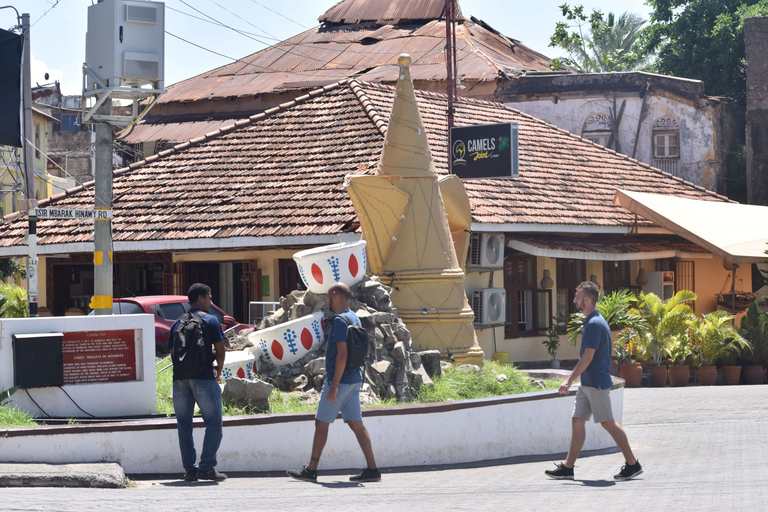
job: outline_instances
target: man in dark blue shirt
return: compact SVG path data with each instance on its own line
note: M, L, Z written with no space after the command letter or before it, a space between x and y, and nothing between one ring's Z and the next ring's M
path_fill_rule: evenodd
M600 423L614 439L625 458L626 463L614 478L618 480L630 480L643 472L641 465L632 452L625 431L614 419L609 393L613 383L610 373L611 359L611 333L607 322L596 309L599 296L599 285L587 280L577 287L574 302L579 310L585 315L579 361L570 375L559 388L560 394L567 395L574 381L581 375L581 384L577 392L572 422L572 434L568 454L564 463L556 464L556 469L544 471L546 475L555 479L567 479L572 480L574 476L573 467L584 443L586 435L585 424L594 415L594 423Z
M216 316L207 314L212 304L211 288L205 284L195 283L189 288L188 297L191 307L189 313L198 314L202 313L204 347L208 361L201 369L196 378L178 378L174 366L173 387L173 401L182 460L185 471L184 481L194 482L199 479L221 481L227 478L225 474L216 471L216 455L223 436L223 415L221 389L217 381L222 370L225 358L224 335ZM200 462L196 465L196 454L193 436L193 415L196 402L206 427ZM180 320L176 320L169 333L169 340L173 341ZM213 361L213 348L217 365L214 372Z
M322 390L315 421L315 430L310 463L300 470L290 470L286 473L294 479L315 482L317 478L317 470L320 458L326 442L330 424L334 422L339 413L354 433L366 459L367 467L358 475L350 477L351 482L369 482L381 480L381 474L374 457L369 433L363 423L359 395L363 380L360 368L346 369L347 356L348 352L347 331L348 324L340 316L344 316L350 324L361 326L360 320L355 313L349 310L350 291L347 285L339 282L331 286L328 291L328 303L331 309L336 315L327 338L326 353L326 379Z

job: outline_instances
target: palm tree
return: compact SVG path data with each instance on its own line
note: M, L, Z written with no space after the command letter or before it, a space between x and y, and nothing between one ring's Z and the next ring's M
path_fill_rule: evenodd
M656 294L640 292L636 308L632 309L628 313L639 317L640 331L644 334L639 337L639 348L650 358L652 365L659 365L673 338L685 335L688 327L688 321L695 316L694 310L685 302L696 300L698 295L689 290L680 290L672 297L663 301Z
M696 318L689 323L689 333L693 346L693 352L697 363L701 366L709 366L714 365L716 360L730 353L738 354L741 349L751 348L750 343L740 335L730 322L735 317L725 311L718 310L704 315L703 318Z
M640 33L646 21L636 14L625 12L617 17L610 11L604 19L600 11L594 11L589 18L582 13L581 6L569 7L565 4L563 14L571 21L576 20L578 32L568 33L569 25L559 21L554 35L552 36L550 46L560 46L569 52L569 58L562 59L562 63L581 73L590 73L641 70L648 68L653 58L653 54L646 52L640 43ZM588 20L592 30L584 36L582 27ZM554 59L553 64L560 65L560 60Z

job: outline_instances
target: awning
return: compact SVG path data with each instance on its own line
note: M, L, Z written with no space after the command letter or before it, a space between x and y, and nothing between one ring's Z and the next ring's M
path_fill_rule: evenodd
M762 206L723 202L694 200L673 196L618 190L613 202L646 219L655 223L729 261L736 263L750 263L762 261L768 257L765 253L768 248L768 207Z
M712 259L712 254L705 249L675 235L591 235L587 236L569 235L532 234L516 236L507 243L508 247L530 255L554 258L605 261L633 261L651 259L675 258L688 259Z

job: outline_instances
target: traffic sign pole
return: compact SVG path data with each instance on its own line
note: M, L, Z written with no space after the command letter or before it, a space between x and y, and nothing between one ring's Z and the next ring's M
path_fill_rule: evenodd
M90 303L90 308L94 310L96 315L111 315L113 298L113 263L112 240L112 224L110 219L103 219L94 221L94 294ZM113 198L112 167L113 129L111 125L105 122L95 123L96 140L95 147L95 209L111 211ZM112 115L112 99L107 99L96 112L101 115Z

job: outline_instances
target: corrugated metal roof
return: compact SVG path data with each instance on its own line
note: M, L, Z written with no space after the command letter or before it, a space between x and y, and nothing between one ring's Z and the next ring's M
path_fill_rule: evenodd
M364 22L374 22L380 24L396 24L403 20L431 20L438 19L444 16L445 6L445 0L344 0L335 5L317 19L322 23L354 24ZM457 14L461 16L460 8Z
M168 103L218 99L278 92L282 83L293 82L321 86L330 80L337 81L383 66L389 70L400 53L411 54L413 70L424 64L445 66L444 47L445 21L433 20L428 22L396 27L384 26L356 27L350 30L320 28L311 30L230 64L168 87L167 92L157 101L160 106ZM457 26L458 68L461 78L469 82L487 80L487 76L497 76L499 69L509 75L519 74L525 71L548 71L549 59L518 43L512 43L503 37L467 19ZM421 73L422 80L445 80L445 69L440 73ZM271 74L293 74L292 79L270 79Z

